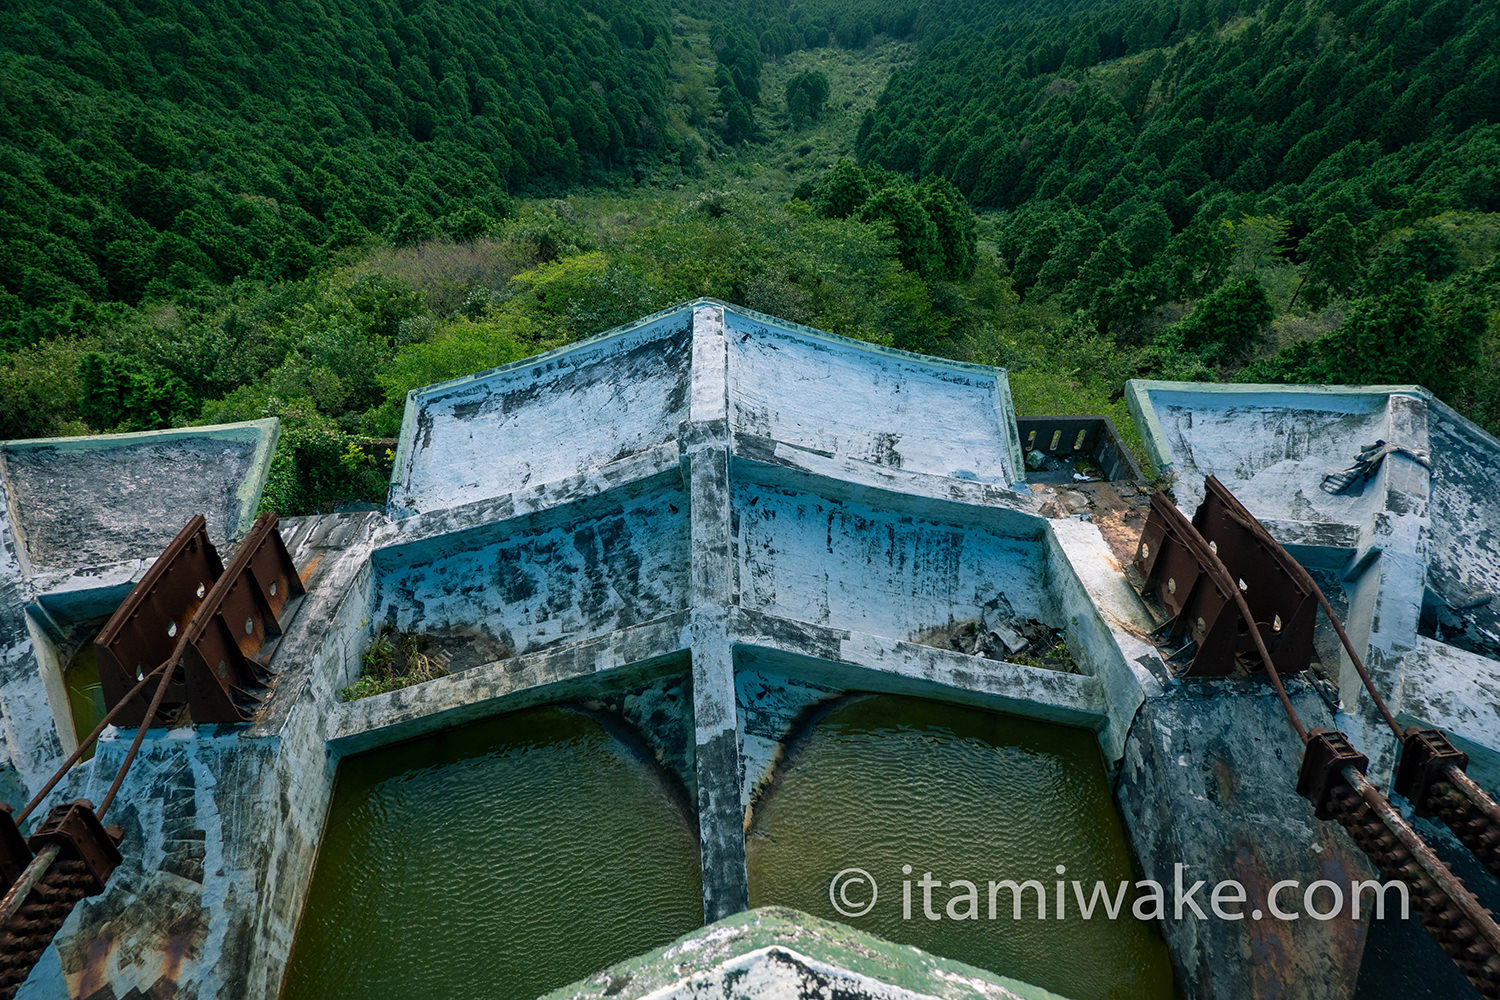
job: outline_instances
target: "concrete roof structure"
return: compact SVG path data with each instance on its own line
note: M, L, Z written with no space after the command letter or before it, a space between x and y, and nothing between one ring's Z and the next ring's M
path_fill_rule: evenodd
M769 907L740 913L707 926L656 951L612 966L584 980L545 995L544 1000L639 1000L784 1000L789 997L858 997L885 1000L1065 1000L1054 993L957 962L940 958L792 910Z
M288 519L281 528L308 594L274 656L272 698L250 725L154 730L120 795L126 859L103 894L81 904L20 994L23 998L276 997L342 757L511 710L645 687L677 674L690 681L689 746L658 748L697 801L706 920L719 921L746 909L745 814L792 720L807 706L846 690L912 694L1092 729L1146 876L1170 882L1174 863L1188 862L1200 878L1317 879L1335 871L1368 878L1368 863L1337 826L1318 822L1292 788L1300 748L1260 681L1178 682L1147 637L1155 624L1122 572L1129 522L1076 498L1030 490L1004 372L872 347L702 299L560 351L410 394L386 510ZM1132 403L1157 465L1179 472L1177 501L1191 514L1197 475L1216 472L1310 565L1345 582L1351 624L1407 716L1450 726L1468 746L1496 747L1500 708L1464 695L1500 671L1485 615L1456 595L1495 585L1496 494L1480 478L1500 446L1419 390L1342 392L1133 383ZM59 670L60 632L112 607L146 567L151 553L81 547L83 564L38 566L30 546L57 511L49 494L12 488L11 444L4 447L8 508L0 517L0 707L6 736L0 799L24 802L73 738L66 710L46 695ZM1188 995L1352 997L1361 966L1364 923L1172 923L1163 928ZM757 964L774 986L776 961L758 943L789 933L855 996L1046 995L993 977L923 980L861 969L818 921L758 910L696 937L726 944L702 972ZM362 653L383 621L451 643L453 673L409 688L345 703L337 693L358 678ZM955 648L945 635L980 620L998 598L1059 632L1079 669L1069 673ZM1436 457L1431 476L1395 454L1356 497L1321 493L1320 478L1378 436ZM1295 682L1293 695L1309 724L1331 726L1368 717L1331 654L1325 676ZM193 460L204 499L238 497L236 527L255 505L269 444L250 462ZM119 765L131 733L114 733L54 796L98 798ZM85 502L111 520L151 519L140 537L171 538L181 518L101 491ZM165 469L205 444L187 431ZM1375 732L1354 730L1382 767ZM1141 498L1137 486L1113 483L1111 496Z

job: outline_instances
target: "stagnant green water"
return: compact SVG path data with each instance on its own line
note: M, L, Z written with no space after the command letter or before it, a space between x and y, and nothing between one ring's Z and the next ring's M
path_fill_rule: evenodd
M284 1000L390 997L528 999L669 941L702 924L701 873L696 836L655 774L586 715L542 708L344 760L282 995Z
M76 738L80 741L90 733L106 715L107 711L99 677L94 643L90 639L81 645L64 671L64 683ZM95 749L91 746L82 759L92 759Z
M1129 901L1119 920L1080 920L1069 884L1065 920L1053 920L1055 884L1060 879L1134 881L1130 851L1091 733L941 703L868 695L834 709L793 745L778 779L757 805L748 845L751 905L784 904L1053 990L1071 998L1170 999L1175 994L1169 954L1158 932L1128 916ZM865 917L853 918L835 912L828 893L834 875L852 866L866 870L879 886L874 908ZM998 896L997 919L989 920L988 881L1038 879L1048 888L1048 920L1035 920L1035 893L1025 894L1025 919L1014 920L1010 892ZM966 891L947 887L956 880L974 881L979 891L979 920L952 920L945 904ZM938 921L926 919L919 879L928 871L944 885L931 894ZM868 886L850 885L845 898L856 904L868 901ZM911 919L903 917L903 881L911 884ZM967 917L967 905L960 899L953 912Z

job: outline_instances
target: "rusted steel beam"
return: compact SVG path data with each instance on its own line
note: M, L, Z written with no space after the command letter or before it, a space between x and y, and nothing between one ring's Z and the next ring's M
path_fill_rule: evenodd
M267 646L282 635L281 619L292 614L305 589L277 530L275 514L261 515L226 568L208 538L201 515L191 519L117 610L96 641L102 688L111 711L126 703L114 720L119 726L140 725L149 695L139 683L156 666L171 660L181 663L181 672L170 681L162 701L163 713L174 713L185 705L196 724L247 721L270 677L263 661Z
M1193 651L1185 673L1196 676L1228 676L1241 661L1251 671L1265 668L1259 647L1266 646L1282 674L1304 671L1311 661L1317 607L1316 588L1307 575L1215 478L1206 479L1206 498L1191 522L1161 493L1152 494L1150 511L1133 563L1143 579L1142 590L1164 606L1172 620L1164 627L1173 646ZM1225 580L1214 569L1220 565L1229 573ZM1248 619L1239 604L1249 609Z
M149 696L138 688L139 679L171 657L185 628L223 572L222 563L207 533L203 516L193 516L121 604L96 639L96 653L101 687L107 706L112 709L128 701L115 720L121 726L140 725ZM167 691L166 704L179 706L185 698L180 685Z
M276 514L263 514L256 523L187 626L182 657L187 702L193 720L198 723L247 721L270 677L262 658L262 649L282 636L281 616L295 612L291 605L305 595L304 587L277 529Z

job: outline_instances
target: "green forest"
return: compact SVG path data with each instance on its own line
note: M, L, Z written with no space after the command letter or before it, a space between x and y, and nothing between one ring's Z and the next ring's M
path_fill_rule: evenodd
M381 499L407 391L555 347L702 294L870 342L1006 367L1022 413L1105 412L1133 436L1120 396L1126 379L1421 383L1492 432L1500 430L1500 6L1481 0L967 0L744 0L481 0L288 3L283 0L120 0L114 4L18 0L0 16L0 438L67 435L281 417L283 431L264 505L285 514Z

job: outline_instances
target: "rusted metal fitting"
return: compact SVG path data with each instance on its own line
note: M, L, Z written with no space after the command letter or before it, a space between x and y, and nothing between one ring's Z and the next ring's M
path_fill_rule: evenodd
M284 634L279 620L294 613L293 603L305 595L304 587L277 529L277 517L266 513L259 518L187 626L182 651L187 702L193 720L198 723L247 721L270 679L265 650Z
M1461 772L1466 770L1469 760L1468 755L1454 747L1444 732L1434 729L1423 729L1414 726L1407 729L1395 775L1394 789L1412 803L1417 815L1427 817L1438 815L1438 809L1432 793L1435 785L1448 782L1450 766Z
M1362 775L1368 769L1368 758L1354 749L1341 731L1316 729L1310 731L1298 777L1297 792L1313 804L1317 818L1324 820L1336 818L1336 811L1330 807L1334 793L1339 789L1348 787L1348 781L1342 771L1351 767Z
M235 723L249 720L271 680L266 663L305 589L277 529L277 516L267 513L258 519L226 568L207 536L202 515L193 517L135 587L99 635L96 646L103 693L111 710L128 698L129 703L117 722L122 725L140 725L147 706L147 692L132 693L138 680L162 663L175 672L160 703L164 715L186 706L194 723Z
M110 709L127 697L140 678L172 657L186 627L223 572L222 563L208 535L202 515L192 517L120 605L96 639L96 655L102 692ZM139 726L147 707L149 692L138 692L116 721L121 726ZM179 704L185 699L181 684L173 683L168 690L164 704Z
M55 806L35 833L29 838L28 845L33 852L40 852L47 846L55 844L61 848L60 859L81 861L93 885L86 893L92 895L102 892L109 877L122 860L118 845L123 838L121 827L104 827L96 816L91 801L79 799L69 803Z
M1158 601L1172 618L1163 628L1172 642L1193 653L1185 673L1194 676L1223 676L1232 673L1241 657L1251 669L1263 669L1257 637L1274 658L1280 674L1304 671L1310 665L1318 604L1315 583L1216 478L1205 479L1205 499L1190 522L1163 493L1151 496L1151 512L1141 535L1133 565L1142 576L1142 592ZM1237 593L1249 610L1249 621L1240 609ZM1220 563L1228 573L1226 578L1217 567Z

